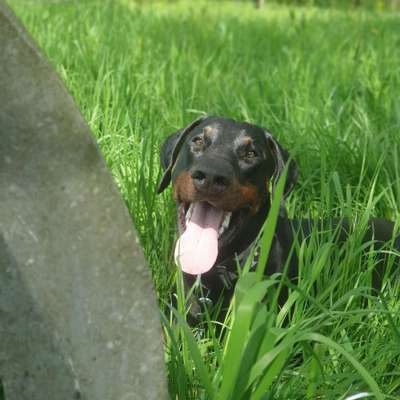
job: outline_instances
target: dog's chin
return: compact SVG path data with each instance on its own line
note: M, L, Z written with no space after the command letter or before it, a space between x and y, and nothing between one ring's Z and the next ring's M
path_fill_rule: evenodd
M218 231L218 248L220 253L236 239L241 229L244 225L246 220L251 214L249 207L245 207L231 211L225 211L216 207L212 204L208 203L211 207L218 209L224 213ZM185 232L187 221L190 220L193 207L193 203L179 202L177 205L177 214L179 235L181 235Z

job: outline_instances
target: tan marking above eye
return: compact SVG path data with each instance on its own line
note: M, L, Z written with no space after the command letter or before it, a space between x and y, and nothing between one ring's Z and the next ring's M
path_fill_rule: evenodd
M253 143L253 139L249 136L246 135L245 131L242 131L240 136L238 137L234 140L234 144L237 149L241 148L242 149L251 146Z
M206 138L211 140L211 141L216 137L218 130L217 126L209 125L203 128L203 133Z
M211 126L207 126L203 128L203 133L206 135L210 135L212 133L213 129Z
M246 136L242 138L242 144L248 146L246 145L251 145L253 141L251 137L247 136Z

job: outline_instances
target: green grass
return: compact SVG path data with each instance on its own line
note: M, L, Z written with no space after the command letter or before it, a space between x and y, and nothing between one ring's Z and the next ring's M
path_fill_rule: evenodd
M369 398L400 399L400 307L399 285L387 279L381 295L368 290L376 255L372 249L362 254L360 240L368 216L383 216L399 222L400 208L400 15L361 11L287 7L271 5L260 11L240 2L218 2L155 3L139 6L129 1L70 1L60 2L11 0L11 4L65 81L96 137L130 211L151 268L163 314L169 387L171 399L342 399L358 393L370 393ZM300 180L288 203L289 215L318 217L349 216L354 222L354 234L341 249L334 245L334 232L328 230L296 245L300 258L300 277L297 286L275 276L263 281L254 272L242 275L221 339L212 320L195 329L189 329L182 316L185 311L180 274L176 272L171 256L175 234L174 205L169 191L157 197L155 191L160 172L158 149L166 135L183 126L202 113L225 115L268 127L297 160L300 168ZM280 285L289 285L289 300L281 310L275 302ZM178 313L167 306L173 285L178 289Z

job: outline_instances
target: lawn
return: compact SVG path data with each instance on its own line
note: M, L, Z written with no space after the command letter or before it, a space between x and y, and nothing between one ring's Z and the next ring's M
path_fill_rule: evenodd
M400 399L400 295L398 283L385 278L383 293L373 293L368 289L377 253L371 248L362 254L360 240L368 216L380 216L400 221L400 15L370 11L269 5L262 10L254 10L250 3L208 1L135 4L127 0L46 1L10 0L10 4L42 48L65 82L90 126L128 206L152 272L162 312L169 390L172 399L345 399L358 394L359 398ZM185 313L180 276L171 258L175 236L174 205L170 190L157 197L155 191L160 175L158 152L163 138L203 113L228 116L267 127L291 153L299 164L300 179L287 204L290 215L315 217L348 216L354 223L354 231L342 249L335 246L332 231L314 235L309 242L296 244L300 259L300 275L298 283L289 287L290 296L286 306L279 310L274 301L281 281L276 277L260 281L254 273L245 274L240 281L233 308L219 340L211 320L194 329L187 327L181 315ZM169 310L170 294L175 286L178 290L178 312ZM394 255L389 255L388 268L392 266Z

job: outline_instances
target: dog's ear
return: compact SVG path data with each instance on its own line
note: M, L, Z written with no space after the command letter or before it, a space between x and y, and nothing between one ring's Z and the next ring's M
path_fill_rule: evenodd
M186 138L191 131L208 117L204 116L197 119L184 128L179 130L173 134L168 137L163 144L161 150L160 155L160 159L162 167L165 170L157 190L157 194L163 192L169 184L171 180L172 170L175 164L180 150Z
M289 162L288 169L283 196L287 196L293 188L297 180L298 175L298 171L296 162L292 158L291 160L289 154L278 142L269 132L265 131L267 141L269 145L274 158L275 164L275 168L273 176L272 186L272 190L274 191L280 177L281 176L286 165Z

